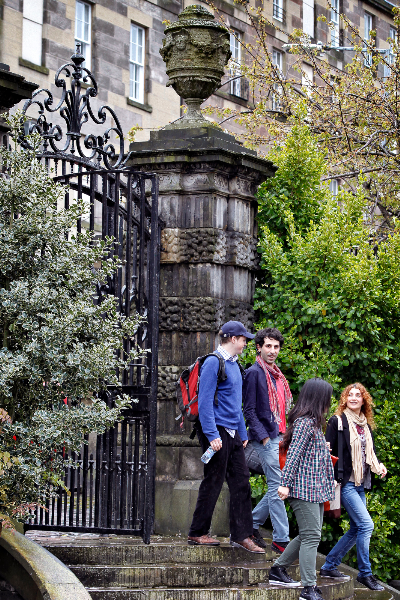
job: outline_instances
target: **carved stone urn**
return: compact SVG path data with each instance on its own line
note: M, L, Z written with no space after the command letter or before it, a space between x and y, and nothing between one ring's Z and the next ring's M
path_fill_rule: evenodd
M206 124L211 125L201 114L200 106L219 86L224 72L224 68L231 56L228 30L214 20L214 16L200 5L189 5L179 16L177 21L167 26L163 43L160 53L166 65L166 71L169 78L167 86L172 86L177 93L183 98L188 108L187 112L183 118L164 128L176 128L197 127Z

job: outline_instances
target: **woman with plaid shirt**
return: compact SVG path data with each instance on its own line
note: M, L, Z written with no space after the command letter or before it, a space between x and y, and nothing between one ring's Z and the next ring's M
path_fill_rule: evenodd
M278 490L278 495L283 499L289 498L289 502L294 511L300 534L290 542L283 553L275 562L270 571L269 580L271 584L289 587L300 587L300 583L293 580L287 573L286 569L299 557L301 580L303 587L300 598L306 600L323 600L321 591L316 585L316 562L317 550L320 540L323 520L324 502L333 499L335 486L332 460L321 427L323 416L329 410L332 394L332 386L321 378L314 378L307 381L301 390L297 402L288 415L288 425L283 442L284 449L288 449L285 466L282 472L281 485Z

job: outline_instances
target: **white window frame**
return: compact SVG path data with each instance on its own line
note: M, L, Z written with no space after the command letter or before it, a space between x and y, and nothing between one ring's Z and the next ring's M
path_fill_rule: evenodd
M364 40L369 43L370 37L370 33L373 29L373 15L367 12L364 12ZM364 65L368 67L372 67L372 54L370 53L365 53L364 61Z
M274 84L274 91L272 95L272 110L278 111L281 110L281 103L280 98L282 91L280 84ZM272 55L272 61L279 71L283 78L283 52L277 49L273 48Z
M335 48L340 46L340 14L339 16L340 8L340 0L330 0L332 8L331 11L331 23L333 27L331 29L331 47Z
M230 76L231 78L237 76L241 74L241 63L242 57L241 48L242 33L235 31L230 34L230 49L232 54L231 59ZM242 79L243 78L239 77L230 82L230 88L229 93L237 97L241 97L241 89Z
M285 21L284 20L284 15L283 0L273 0L273 18L281 22Z
M388 52L385 57L384 57L389 65L391 65L394 63L394 59L395 55L393 51L393 47L392 44L390 44ZM394 27L390 27L389 36L390 40L393 40L397 45L397 31ZM391 73L391 67L385 64L384 67L384 77L389 77Z
M314 74L313 67L307 63L302 63L302 84L306 89L306 93L311 96L312 89L314 82Z
M80 43L81 52L85 58L85 62L81 64L84 68L91 69L91 31L92 27L91 20L91 5L81 0L76 0L75 15L75 44ZM78 17L78 11L83 10L83 20ZM79 23L83 24L82 30L79 32ZM85 24L87 27L87 31L85 31Z
M131 23L130 36L130 73L129 96L130 99L144 105L144 73L145 51L145 29L135 23Z
M339 189L339 183L338 179L331 179L329 185L330 192L331 192L333 197L336 198L337 198Z
M23 59L42 67L42 40L43 18L43 0L24 0L23 5L22 39L22 47L21 54Z
M315 33L314 30L314 11L315 9L314 4L314 0L303 0L303 32L309 36L310 38L314 38Z

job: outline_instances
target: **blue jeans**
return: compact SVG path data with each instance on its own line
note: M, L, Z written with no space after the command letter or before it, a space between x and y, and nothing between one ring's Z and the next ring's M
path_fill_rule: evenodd
M281 482L281 472L279 464L279 436L273 439L269 439L265 446L263 444L253 440L249 442L257 450L267 481L268 489L266 494L253 510L253 528L257 529L265 523L266 519L270 516L273 529L273 540L277 542L285 542L289 541L289 527L287 515L284 502L279 497L277 493L278 488Z
M331 569L338 566L344 557L355 544L357 551L357 559L360 576L364 577L372 574L369 556L369 550L370 540L374 527L373 522L367 510L365 494L363 485L356 488L354 482L349 482L341 489L341 501L349 516L350 520L350 528L337 543L327 556L323 569Z

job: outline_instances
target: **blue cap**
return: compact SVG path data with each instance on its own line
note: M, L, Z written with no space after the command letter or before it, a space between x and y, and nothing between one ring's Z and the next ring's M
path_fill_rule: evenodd
M239 336L243 336L249 339L254 339L255 335L247 331L243 324L238 321L230 321L226 323L221 327L222 337L226 338L234 336L238 337Z

